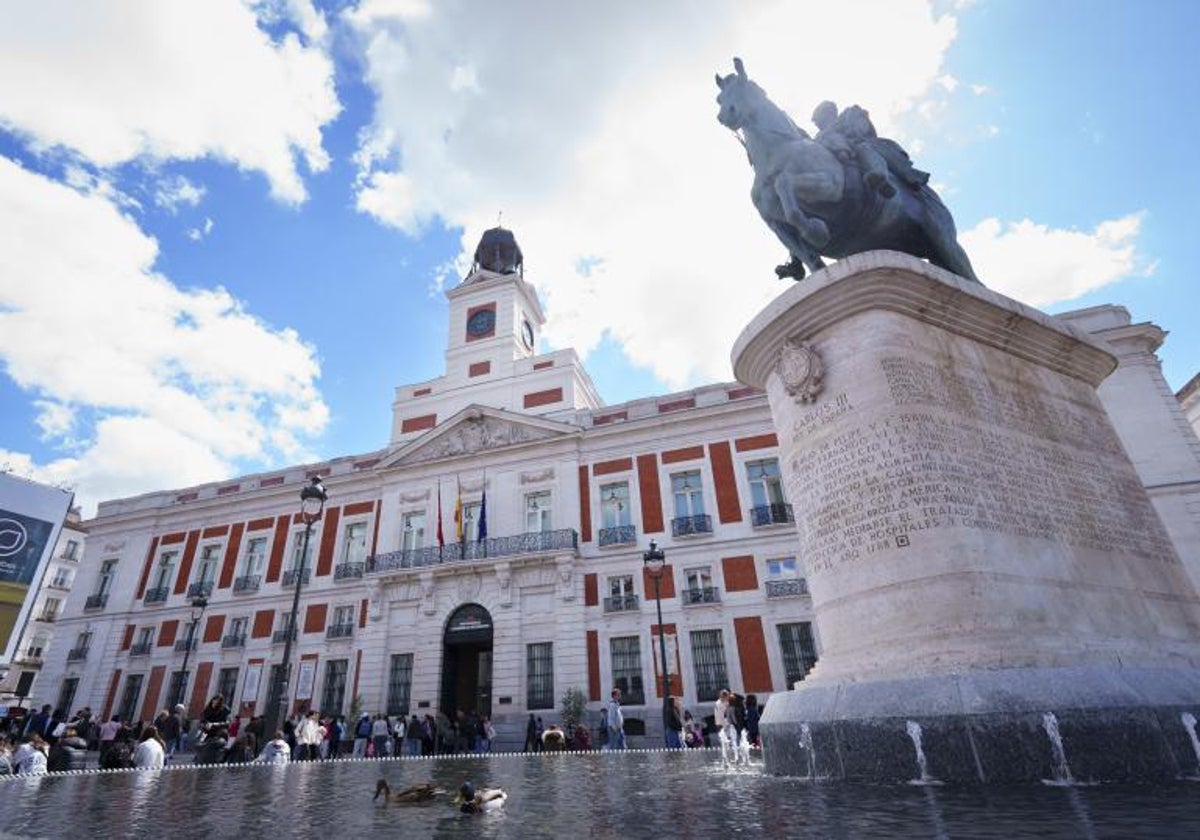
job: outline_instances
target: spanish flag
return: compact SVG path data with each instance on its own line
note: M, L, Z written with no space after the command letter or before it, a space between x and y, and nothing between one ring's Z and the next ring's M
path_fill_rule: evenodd
M455 511L454 516L457 540L461 543L464 539L463 507L461 493L461 485L459 484L457 488L457 496L455 506Z

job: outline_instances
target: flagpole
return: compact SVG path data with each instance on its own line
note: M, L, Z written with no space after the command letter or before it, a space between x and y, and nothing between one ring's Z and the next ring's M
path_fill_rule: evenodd
M486 539L487 535L486 481L486 467L483 471L481 503L479 517L479 523L477 533L477 541L482 543L483 558L488 556Z

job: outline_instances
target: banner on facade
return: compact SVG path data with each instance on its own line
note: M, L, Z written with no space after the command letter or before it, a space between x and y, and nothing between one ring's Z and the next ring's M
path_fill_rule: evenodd
M262 664L252 664L247 667L242 697L242 703L253 703L257 701L262 670Z
M73 499L71 492L38 484L0 472L0 652L0 664L10 663L17 653L15 649L27 621L48 562Z
M664 636L667 653L667 672L669 685L672 693L677 696L682 696L682 683L680 675L680 657L675 624L667 624ZM651 640L656 696L662 697L662 672L660 652L659 631L658 626L652 626L651 635Z
M300 663L298 682L296 696L297 700L311 699L315 677L316 664L316 660L305 660Z

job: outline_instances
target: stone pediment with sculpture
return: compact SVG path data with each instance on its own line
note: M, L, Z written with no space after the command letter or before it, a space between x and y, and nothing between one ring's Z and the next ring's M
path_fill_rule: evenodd
M409 444L383 463L381 467L408 465L475 454L517 445L539 442L568 435L578 431L573 427L565 424L526 417L494 409L473 407L464 410L444 426Z

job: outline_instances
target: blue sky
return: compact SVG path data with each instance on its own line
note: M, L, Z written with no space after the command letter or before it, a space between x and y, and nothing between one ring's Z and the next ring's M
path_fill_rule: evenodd
M608 403L730 378L728 351L742 324L785 286L770 271L785 255L752 211L745 155L715 119L713 72L729 73L733 55L802 126L821 98L868 107L881 133L898 138L933 176L985 285L1051 312L1113 302L1171 332L1161 353L1168 382L1179 389L1200 367L1191 201L1200 191L1192 139L1197 135L1196 3L997 2L732 3L495 4L401 0L145 3L13 3L0 42L0 466L40 480L73 485L87 509L100 499L201 482L301 461L374 450L387 443L393 387L440 375L446 327L443 288L456 282L481 231L502 217L516 232L548 315L543 349L575 346Z

